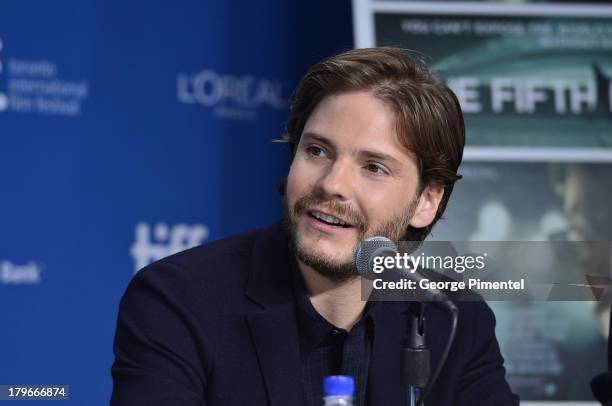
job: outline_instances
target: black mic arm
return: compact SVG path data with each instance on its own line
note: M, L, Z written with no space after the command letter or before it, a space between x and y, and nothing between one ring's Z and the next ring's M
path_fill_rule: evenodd
M407 388L408 406L415 406L422 395L424 390L429 382L431 373L430 368L430 353L426 345L425 328L424 304L418 303L419 312L413 312L411 318L408 328L409 334L403 341L401 357L401 378L403 385Z

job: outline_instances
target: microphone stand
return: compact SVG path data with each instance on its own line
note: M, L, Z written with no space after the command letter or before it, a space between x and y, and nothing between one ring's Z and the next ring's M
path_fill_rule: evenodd
M418 314L413 313L409 330L410 334L403 342L401 354L401 381L408 391L409 406L423 406L435 383L449 355L455 337L458 324L459 309L444 293L436 289L426 289L421 292L424 296L425 300L448 313L451 318L450 332L445 346L442 351L440 358L432 374L430 368L430 356L425 344L425 329L424 306L422 301L418 301L419 309ZM363 241L371 244L361 244L355 253L355 264L360 275L368 279L374 279L372 270L373 258L380 256L384 257L395 255L398 251L397 247L389 238L377 236ZM424 278L417 273L406 273L398 269L393 268L398 274L413 281L419 281Z
M407 401L407 406L416 406L430 378L430 353L426 346L425 337L425 318L424 314L425 308L425 303L418 302L419 309L417 314L413 312L408 328L409 332L408 336L404 339L401 352L401 379L404 386L406 387L408 396Z

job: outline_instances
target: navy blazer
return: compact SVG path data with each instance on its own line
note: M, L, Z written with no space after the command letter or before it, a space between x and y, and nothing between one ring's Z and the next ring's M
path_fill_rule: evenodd
M291 285L290 253L286 234L281 224L269 228L190 249L157 262L136 273L121 301L114 346L115 360L112 369L114 384L111 404L115 406L196 405L222 406L267 405L273 406L302 405L301 365L296 312ZM460 312L456 339L446 364L427 402L431 406L456 405L518 405L518 397L513 395L505 379L505 372L494 330L494 314L484 302L457 302ZM395 406L406 404L405 392L400 383L400 350L407 326L408 303L384 302L376 321L367 388L368 405ZM436 365L449 334L450 320L446 314L432 306L427 306L427 343L432 355L432 367Z

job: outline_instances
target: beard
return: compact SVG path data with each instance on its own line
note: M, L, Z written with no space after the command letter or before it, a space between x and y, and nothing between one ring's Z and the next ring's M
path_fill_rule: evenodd
M337 201L313 194L306 195L298 199L292 207L289 206L286 195L283 196L284 216L285 223L291 237L291 248L297 259L314 270L321 275L335 282L346 282L358 277L354 262L354 255L361 241L374 236L384 236L393 241L405 240L409 233L409 226L419 201L420 193L417 193L407 207L392 216L382 224L373 228L368 223L364 216L356 210L349 204L342 204ZM300 217L315 207L344 220L351 225L357 232L357 240L349 256L333 256L307 249L297 233L297 222Z

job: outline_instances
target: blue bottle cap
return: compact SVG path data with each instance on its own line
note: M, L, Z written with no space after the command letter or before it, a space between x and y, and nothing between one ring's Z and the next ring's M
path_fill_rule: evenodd
M355 385L354 380L351 376L345 375L331 375L333 376L328 376L324 379L323 386L324 396L354 396Z

